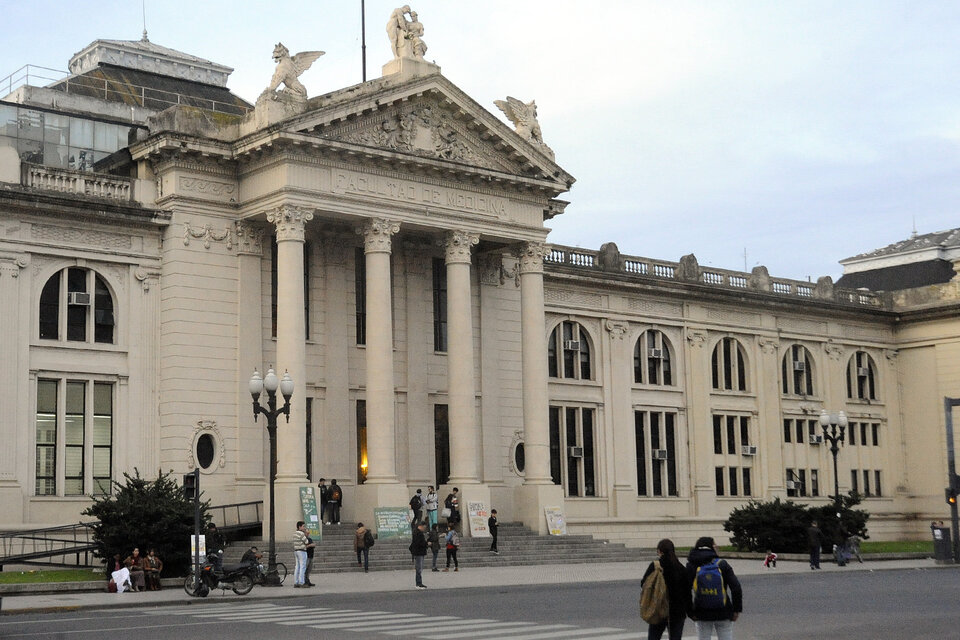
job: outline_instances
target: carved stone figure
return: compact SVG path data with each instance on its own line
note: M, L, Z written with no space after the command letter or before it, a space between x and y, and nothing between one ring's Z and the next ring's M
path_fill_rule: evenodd
M386 31L391 44L391 48L395 59L404 58L413 58L422 60L427 47L422 38L424 32L423 25L418 20L416 12L412 11L408 4L394 10L391 15L386 26ZM410 21L404 16L410 15Z
M277 66L269 86L265 89L264 94L270 94L275 99L288 95L295 98L305 100L307 96L306 88L296 79L311 67L313 62L326 52L320 51L309 51L301 52L291 57L287 48L281 42L274 47L273 58ZM276 91L281 83L285 85L285 90Z
M506 101L497 100L493 103L501 110L514 125L517 134L542 149L549 157L553 158L553 151L543 142L541 130L537 118L537 109L535 100L527 103L513 97L508 96Z

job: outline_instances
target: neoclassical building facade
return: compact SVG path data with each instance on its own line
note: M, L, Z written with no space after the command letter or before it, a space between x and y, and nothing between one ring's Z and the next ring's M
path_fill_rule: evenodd
M310 99L299 91L286 49L275 51L280 79L251 106L225 89L231 69L144 41L96 41L73 58L70 77L46 87L22 87L0 102L0 340L4 447L0 452L0 503L9 529L67 523L125 472L202 471L202 488L215 505L264 499L269 466L265 424L253 420L248 382L254 370L288 372L295 383L290 419L278 427L277 530L290 530L298 516L298 486L336 477L345 490L344 519L370 521L376 506L403 506L418 486L460 487L463 497L544 532L544 507L562 507L570 528L649 547L661 537L722 536L722 521L746 499L790 498L815 504L829 500L834 485L833 464L817 423L821 411L845 411L850 423L839 459L839 489L862 492L877 536L915 536L940 510L946 465L940 396L957 394L957 283L951 279L889 293L772 278L761 268L745 273L699 267L693 255L674 262L624 255L612 243L594 251L549 245L547 225L567 204L558 198L574 184L540 137L533 103L498 102L514 128L471 99L414 51L400 52L377 79ZM88 88L122 81L128 89L100 94Z

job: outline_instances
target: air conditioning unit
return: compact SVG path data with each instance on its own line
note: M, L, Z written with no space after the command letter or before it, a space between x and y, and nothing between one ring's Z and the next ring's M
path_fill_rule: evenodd
M794 361L793 363L793 367L794 371L805 371L805 367L806 363L805 361Z
M792 480L788 480L785 484L786 484L786 489L789 490L796 490L797 488L797 484L796 482Z
M860 378L865 378L869 377L869 368L867 367L857 367L857 377Z
M658 348L650 348L648 351L648 357L654 359L663 359L663 350Z
M77 306L90 306L91 302L91 295L86 292L68 292L68 305Z
M668 460L668 453L666 449L657 449L652 451L652 458L655 460Z
M757 455L757 446L749 445L742 445L741 448L741 455L746 456L753 456Z
M818 445L823 443L823 436L821 435L810 435L809 438L809 444L813 444Z
M580 351L580 341L576 340L564 340L563 345L564 350L571 351Z
M583 458L583 448L576 446L569 446L568 449L568 456L574 458Z

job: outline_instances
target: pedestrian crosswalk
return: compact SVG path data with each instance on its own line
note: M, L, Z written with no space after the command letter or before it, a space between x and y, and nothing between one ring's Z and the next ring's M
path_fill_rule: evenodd
M232 604L195 605L164 609L164 615L179 616L211 620L285 625L330 632L330 637L339 637L342 632L398 638L436 638L439 634L448 639L558 640L641 640L646 638L646 631L609 627L580 627L570 624L509 621L486 618L469 618L447 615L434 615L376 610L338 609L266 603Z

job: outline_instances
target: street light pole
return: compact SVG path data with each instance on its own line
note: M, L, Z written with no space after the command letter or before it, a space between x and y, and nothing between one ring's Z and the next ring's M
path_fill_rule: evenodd
M822 410L819 421L823 431L823 437L831 446L830 451L833 457L834 483L835 487L834 496L837 506L841 503L839 488L838 463L839 443L844 442L844 432L848 422L847 417L843 411L832 413Z
M269 440L270 470L269 475L269 523L268 568L264 584L271 586L280 586L280 580L276 567L275 518L275 480L277 469L277 417L284 414L288 423L290 414L290 399L293 393L294 384L287 371L280 380L271 366L263 379L256 369L249 382L249 388L253 401L254 420L257 421L259 413L266 417ZM276 392L278 387L284 399L284 407L277 408ZM259 401L260 395L265 389L267 393L268 408L264 408Z

